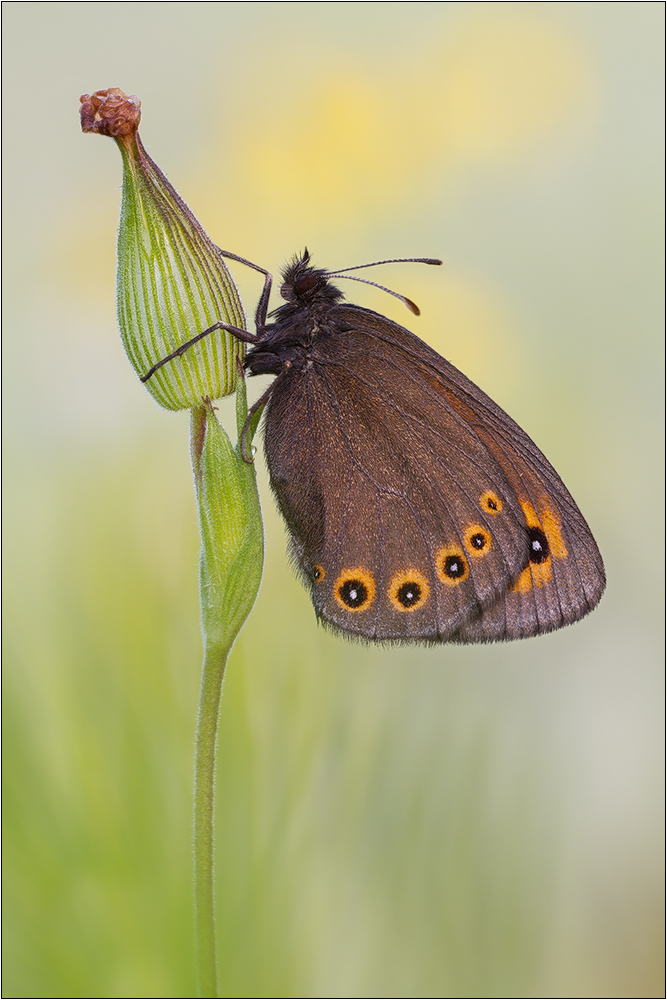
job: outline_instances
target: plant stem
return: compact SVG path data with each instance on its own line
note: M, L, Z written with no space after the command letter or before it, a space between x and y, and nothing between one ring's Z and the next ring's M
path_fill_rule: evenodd
M195 915L199 996L203 998L218 998L214 905L213 860L214 785L216 741L222 685L229 649L207 645L204 658L196 737L195 766L194 857Z
M200 586L204 656L195 748L194 855L195 923L199 997L218 998L217 984L213 872L214 847L214 796L216 741L223 679L230 650L253 605L260 583L263 559L263 535L254 468L242 459L239 446L235 449L217 420L209 403L204 403L191 412L191 449L201 533ZM237 391L237 428L240 438L247 416L247 404L244 381L240 381Z

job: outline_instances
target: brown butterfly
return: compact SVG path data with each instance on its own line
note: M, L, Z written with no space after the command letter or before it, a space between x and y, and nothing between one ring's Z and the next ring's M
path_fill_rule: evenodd
M243 362L248 373L278 376L250 413L265 405L264 442L271 484L291 536L293 556L321 621L343 634L371 641L468 643L522 638L552 631L582 618L596 606L605 588L604 564L587 524L556 471L522 429L475 385L410 331L374 311L347 303L331 279L351 276L312 267L307 250L284 269L281 295L287 302L274 312L275 322L266 323L271 277L265 270L265 285L256 311L256 335L219 322L155 366L143 379L215 328L228 330L253 346ZM398 295L417 313L415 304Z

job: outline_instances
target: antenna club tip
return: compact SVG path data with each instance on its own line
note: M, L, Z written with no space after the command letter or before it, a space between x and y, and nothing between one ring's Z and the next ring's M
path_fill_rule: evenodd
M413 301L406 297L403 297L406 305L411 310L414 315L420 315L420 309Z

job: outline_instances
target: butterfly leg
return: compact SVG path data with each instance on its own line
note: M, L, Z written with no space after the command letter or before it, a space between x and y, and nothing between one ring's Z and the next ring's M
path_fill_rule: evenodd
M241 454L244 461L252 465L253 459L247 448L247 437L253 423L256 426L255 416L259 413L257 421L262 411L268 400L274 387L272 383L258 400L254 403L249 412L241 434Z
M254 343L258 340L261 330L265 326L269 300L272 284L272 275L265 269L237 255L222 249L216 246L215 248L222 257L239 262L265 275L264 285L255 314L255 323L257 331L255 335L229 324L218 322L181 345L173 352L158 362L139 379L143 383L147 382L158 369L168 362L178 357L204 337L217 330L224 330L230 332L240 340L249 343Z
M140 377L140 381L143 383L147 382L152 376L158 370L166 363L180 356L193 345L211 333L217 330L224 330L231 333L240 340L250 343L255 343L257 339L255 335L229 324L219 321L189 340L182 344L173 352L159 361L149 369L147 373Z
M264 326L265 326L269 300L273 279L271 274L265 269L239 256L224 250L216 246L216 249L222 257L239 262L261 273L265 276L264 285L255 313L255 322L258 335Z

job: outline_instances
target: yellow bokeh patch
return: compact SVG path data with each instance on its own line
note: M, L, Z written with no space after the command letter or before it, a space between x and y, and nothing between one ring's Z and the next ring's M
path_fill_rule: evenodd
M443 68L442 117L450 138L450 156L458 153L461 158L496 163L523 155L550 134L562 128L565 122L589 112L593 106L594 92L587 56L572 36L540 18L515 11L510 15L500 11L471 17L459 36L451 40Z
M568 127L590 118L596 99L595 76L588 51L553 19L536 16L529 5L468 5L462 5L454 25L445 14L420 45L418 61L394 59L380 46L377 52L341 46L335 32L329 42L323 33L312 46L291 34L276 45L273 33L253 52L264 73L245 78L230 112L224 76L218 79L220 120L210 122L211 146L198 152L199 202L208 205L208 221L227 233L229 245L247 240L248 219L256 219L265 245L273 240L277 254L307 230L359 231L363 222L413 211L417 197L431 205L434 198L459 198L460 172L479 162L493 170L511 163L521 167ZM377 13L357 5L354 18L374 18ZM259 84L272 79L270 101ZM221 183L221 164L232 163Z

